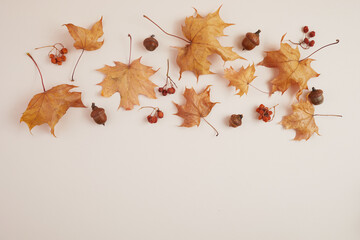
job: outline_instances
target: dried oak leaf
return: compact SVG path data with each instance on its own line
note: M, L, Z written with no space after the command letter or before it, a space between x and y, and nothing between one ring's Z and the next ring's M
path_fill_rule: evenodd
M242 66L238 72L236 71L230 66L230 68L225 69L225 73L224 77L229 80L229 86L235 86L235 88L240 91L236 95L242 96L244 93L247 94L249 85L256 77L255 75L254 77L255 69L255 68L254 63L253 65L249 65L245 70Z
M319 135L318 131L318 127L315 122L314 117L314 106L308 101L301 100L300 102L292 105L293 113L287 116L284 116L280 123L287 129L292 129L296 130L296 135L294 140L304 140L302 139L308 140L315 132Z
M216 102L210 102L210 86L207 86L201 94L197 94L193 88L190 89L186 88L183 96L185 97L186 101L185 105L179 105L174 103L178 111L175 115L183 118L184 120L181 126L184 127L191 127L196 125L199 126L201 118L205 117L209 114Z
M74 46L77 49L83 49L89 51L97 50L98 49L103 45L104 41L104 40L100 42L98 40L103 34L102 20L102 16L101 19L92 26L90 30L71 24L65 24L70 34L75 41Z
M217 39L217 37L225 36L222 31L227 27L234 24L226 23L219 17L220 6L216 12L209 14L205 17L200 16L195 8L195 16L187 17L185 20L185 24L182 28L182 31L189 43L184 48L176 47L178 50L177 63L180 68L180 79L183 71L192 71L198 79L200 75L209 74L213 73L209 70L211 63L206 59L213 54L218 54L225 61L240 59L244 59L236 53L232 51L232 47L225 47L221 46Z
M156 99L154 88L158 86L148 79L151 76L157 71L153 70L152 67L147 66L140 63L141 57L140 57L128 65L120 62L115 61L115 66L110 66L106 65L102 68L97 70L105 74L106 75L103 81L97 85L103 86L102 87L101 95L105 97L109 97L118 91L121 97L119 108L123 107L125 110L129 110L133 109L134 105L139 105L138 95L141 94L153 99Z
M81 100L81 92L69 92L71 89L77 87L75 86L66 84L62 84L54 87L42 93L36 94L30 101L26 110L21 117L20 122L25 122L28 126L31 133L33 127L47 123L51 129L51 133L55 136L54 132L54 128L60 119L66 112L70 107L85 107Z
M314 59L307 58L300 61L300 53L298 47L294 49L288 44L282 42L286 34L282 36L280 46L280 50L276 51L270 51L266 52L266 57L257 65L261 65L272 68L277 68L279 71L278 75L273 79L271 80L272 88L271 93L274 93L276 91L280 91L283 93L293 84L298 85L299 89L296 95L298 100L304 89L308 89L307 83L310 78L318 77L320 75L311 68L310 64Z

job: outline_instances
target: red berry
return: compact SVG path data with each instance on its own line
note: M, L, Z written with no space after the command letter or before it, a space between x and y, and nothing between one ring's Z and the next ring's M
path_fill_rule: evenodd
M63 48L59 51L63 54L67 54L68 52L67 48Z
M151 123L152 123L152 117L153 116L149 115L147 117L148 122Z
M164 89L161 87L158 89L158 90L161 94Z
M308 26L304 26L303 28L303 32L306 33L310 30L309 29Z
M54 54L50 54L49 56L50 58L54 58L55 57Z
M314 46L315 42L316 41L312 40L309 42L309 46L312 47Z
M57 63L58 65L62 65L62 61L58 61Z
M162 95L165 96L166 96L168 92L166 92L168 91L164 89L162 92Z
M316 32L312 31L309 33L309 37L315 37L315 33Z
M51 62L54 64L58 63L56 62L58 61L54 58L51 58Z
M157 121L157 117L156 116L152 116L152 123L156 123Z
M158 118L163 118L164 117L164 113L160 110L157 110L157 114Z
M175 88L173 87L170 88L166 91L170 94L174 94L175 92Z
M308 38L304 38L304 41L303 41L305 44L309 44L309 39Z

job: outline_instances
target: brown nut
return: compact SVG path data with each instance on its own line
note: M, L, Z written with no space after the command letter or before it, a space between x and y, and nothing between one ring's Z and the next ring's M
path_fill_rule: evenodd
M313 87L311 92L309 93L308 98L312 104L317 105L321 104L324 101L323 92L321 89L316 89Z
M92 109L91 116L97 124L100 124L105 125L105 123L107 120L107 116L106 116L104 108L100 108L94 105L96 104L92 103Z
M154 39L155 35L151 35L150 37L146 38L143 42L144 47L149 51L154 51L158 46L158 42L155 38Z
M242 121L243 115L241 114L235 114L231 115L231 116L229 120L229 126L232 127L236 128L237 127L242 125Z
M261 31L259 29L257 32L253 33L248 32L242 42L243 49L247 50L251 50L260 44L260 42L259 35Z

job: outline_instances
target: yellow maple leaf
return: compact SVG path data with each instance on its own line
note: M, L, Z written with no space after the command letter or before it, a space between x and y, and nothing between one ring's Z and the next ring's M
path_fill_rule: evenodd
M77 26L74 25L70 23L68 24L64 24L67 28L70 34L75 41L74 46L77 49L83 49L89 51L97 50L98 49L103 45L104 41L104 40L99 42L98 39L103 35L102 18L101 16L101 19L92 26L90 30Z
M235 88L240 91L236 95L242 96L244 93L247 94L249 85L256 77L257 76L254 76L255 72L255 68L254 63L253 65L249 65L246 69L242 66L238 72L236 71L230 66L230 68L225 69L225 72L224 77L229 80L229 86L235 86Z
M129 64L125 64L120 62L115 61L115 66L110 66L106 65L102 68L97 70L105 74L106 75L103 81L97 85L103 86L102 87L101 95L105 97L111 97L114 93L119 92L121 97L119 108L122 107L126 110L130 110L133 109L134 105L139 105L138 95L142 94L155 100L156 96L154 88L158 86L148 79L152 75L157 72L150 67L140 63L141 58L138 58Z
M26 110L22 115L20 122L25 122L28 126L31 133L33 127L47 123L51 129L51 133L55 136L54 132L54 128L60 119L66 112L70 107L85 107L81 100L81 92L69 92L70 89L77 87L75 86L66 84L62 84L54 87L49 90L43 92L35 95L30 101Z
M318 127L315 122L314 115L314 106L308 101L301 100L300 102L292 105L293 113L287 116L284 116L280 123L287 129L292 129L296 130L296 135L294 140L303 140L303 139L307 140L315 133L319 135L318 131Z
M220 18L219 13L221 6L218 10L204 17L198 14L196 8L195 11L196 16L187 17L185 20L185 24L182 28L182 31L189 44L181 48L177 47L178 51L177 62L180 68L180 79L183 71L192 71L198 79L200 75L209 74L213 73L209 70L211 64L207 58L213 54L217 54L225 61L231 61L239 58L242 59L238 54L232 51L232 47L225 47L221 46L217 39L217 37L225 36L222 31L227 27L233 25L233 24L226 23Z
M283 93L293 84L298 86L299 90L296 96L298 100L304 89L308 89L307 83L310 78L318 77L320 75L311 68L310 64L315 59L306 58L300 61L300 52L297 46L294 50L288 43L282 43L285 36L284 34L281 39L280 48L278 51L270 51L266 52L266 57L257 65L261 65L272 68L277 68L279 71L278 75L273 79L271 80L272 88L271 94L276 91L280 91Z

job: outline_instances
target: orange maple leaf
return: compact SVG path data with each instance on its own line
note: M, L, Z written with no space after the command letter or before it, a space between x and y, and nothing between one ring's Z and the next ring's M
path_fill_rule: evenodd
M133 109L134 105L139 105L138 95L141 94L153 99L156 99L154 88L158 86L148 79L152 75L157 72L150 67L140 63L141 57L132 62L131 64L126 64L119 62L114 62L116 66L110 66L106 65L102 68L97 70L105 74L106 75L103 81L97 85L103 86L102 87L101 95L105 97L111 97L114 93L119 92L121 99L119 107L123 107L125 110L129 110Z
M297 46L294 50L288 43L282 43L285 36L284 34L281 39L280 50L276 51L270 51L266 52L266 57L257 65L261 65L272 68L277 68L279 71L278 75L273 79L271 80L272 88L271 93L274 93L276 91L280 91L283 93L293 84L298 85L299 89L298 94L297 92L296 96L298 100L304 89L308 89L307 83L310 78L318 77L320 75L311 68L310 64L315 59L306 58L300 61L300 52Z
M217 131L205 118L209 114L216 103L210 101L210 86L207 86L201 94L197 94L193 88L190 89L186 88L183 96L185 97L186 101L185 105L179 105L174 103L178 111L175 115L183 118L184 120L181 126L184 127L188 127L199 126L202 118L207 123L218 133Z
M315 122L314 117L314 106L308 101L301 100L300 102L292 105L293 114L286 116L285 115L280 123L287 129L292 129L296 130L296 135L294 140L304 140L302 139L308 140L315 132L319 135L318 131L318 127Z
M97 50L98 49L103 45L104 41L104 40L100 42L98 40L103 34L102 20L102 16L101 19L93 25L91 29L87 29L71 24L64 24L67 28L70 34L75 41L74 46L77 49L83 49L89 51Z
M246 69L242 66L238 72L234 70L231 66L227 69L225 69L225 72L224 77L229 80L229 86L235 86L235 88L240 91L236 95L242 96L244 93L247 94L249 85L256 77L255 75L254 77L255 69L255 68L254 63L253 65L249 65Z
M31 133L33 127L47 123L51 129L51 133L55 136L54 132L54 128L57 123L70 107L85 107L81 100L81 92L69 92L70 89L77 87L75 86L66 84L62 84L54 87L49 90L43 92L35 95L30 101L26 110L21 117L20 122L25 122L28 126Z

